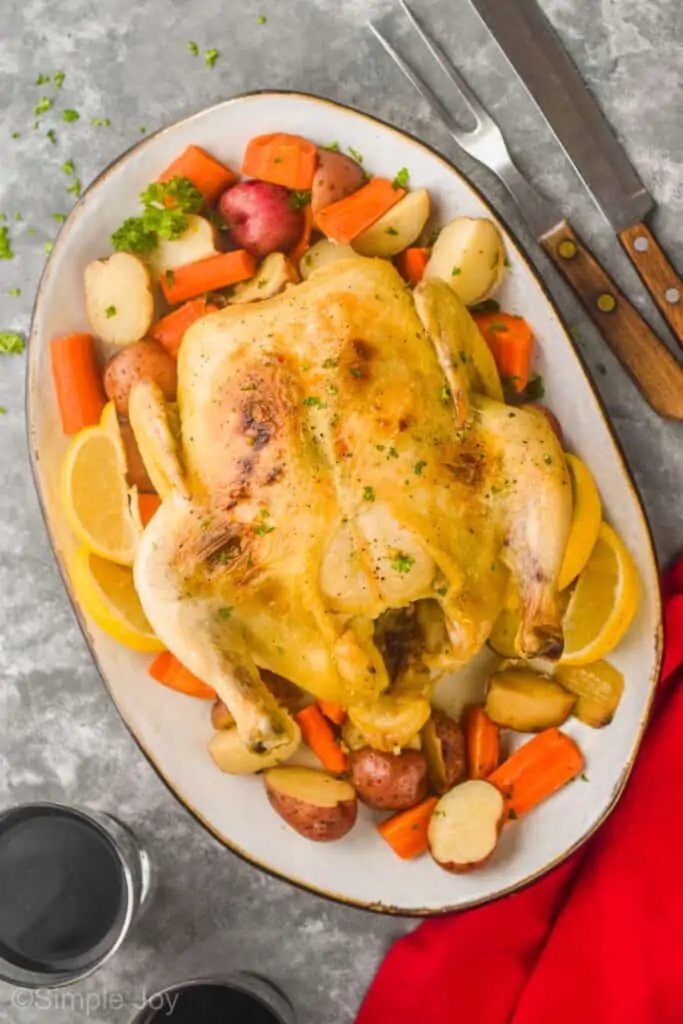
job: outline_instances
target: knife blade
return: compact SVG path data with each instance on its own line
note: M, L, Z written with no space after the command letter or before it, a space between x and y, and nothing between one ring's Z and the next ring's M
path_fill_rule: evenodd
M656 205L633 167L626 152L585 84L557 34L536 0L468 0L499 46L518 77L524 85L567 155L585 186L610 222L658 307L669 323L679 343L683 346L683 282L644 220Z

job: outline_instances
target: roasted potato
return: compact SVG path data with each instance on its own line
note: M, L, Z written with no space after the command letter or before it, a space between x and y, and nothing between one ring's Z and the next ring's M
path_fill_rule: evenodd
M312 185L311 205L314 218L319 210L336 202L356 191L365 184L366 176L362 167L349 156L338 152L322 149L318 150L318 165Z
M127 482L130 487L136 487L139 493L151 494L155 493L155 489L147 471L141 455L131 425L126 422L120 422L119 428L125 451L127 471Z
M353 249L362 256L390 258L414 243L422 232L429 217L430 209L430 198L427 189L419 189L408 193L379 219L353 241Z
M438 794L443 794L464 778L466 773L465 737L459 723L440 710L434 709L429 720L421 730L422 748L427 762L430 787Z
M431 708L428 699L421 697L395 697L386 694L371 703L353 705L348 708L349 718L365 737L367 744L378 751L393 752L399 751L406 747L420 731L430 716Z
M311 840L321 842L338 840L348 833L355 823L357 815L357 800L355 791L349 783L321 770L305 767L292 767L271 768L264 775L266 791L270 804L283 820L301 835Z
M107 397L114 401L118 414L128 416L130 391L138 381L145 380L153 381L160 389L166 401L175 401L177 389L177 363L161 345L149 339L144 339L125 346L107 363L104 373L104 387Z
M395 754L375 750L367 746L351 752L349 756L349 770L351 782L362 801L369 806L381 810L401 810L414 806L427 796L427 764L423 753L411 750Z
M150 255L148 261L154 275L157 279L167 270L204 259L217 254L216 232L213 226L206 218L197 215L189 214L185 216L189 225L177 238L167 239L160 237L157 245Z
M154 302L149 267L138 257L130 253L118 252L106 259L93 261L86 266L84 274L85 295L87 316L93 331L102 341L121 345L136 341L144 337L152 323L154 312Z
M539 674L530 669L516 668L494 673L489 682L487 693L485 709L490 719L500 726L522 732L537 732L548 728L560 726L570 715L576 702L576 696L548 677Z
M305 280L315 271L336 261L357 256L357 254L351 246L335 242L329 239L322 239L314 244L304 255L299 262L299 269L301 277Z
M281 253L273 253L266 257L259 267L254 278L236 286L229 300L229 304L237 304L264 300L273 297L281 292L288 284L297 283L299 279L298 271L290 259Z
M438 278L446 281L466 306L472 306L490 297L500 284L505 271L505 249L500 231L491 220L480 218L459 217L448 223L440 232L433 248L423 279Z
M211 724L215 730L229 729L235 726L235 720L228 708L223 701L217 698L212 705L211 714Z
M289 741L264 753L257 753L249 749L240 738L236 728L222 728L216 732L208 745L209 754L219 769L225 773L237 775L255 774L285 761L294 753L301 743L301 733L296 723L291 722L291 733Z
M434 810L428 828L428 841L431 854L437 864L445 870L452 872L465 872L483 864L494 852L503 825L504 813L504 799L495 786L484 780L470 780L460 784L441 797Z
M277 251L287 251L295 246L303 232L304 217L302 211L292 207L289 190L282 186L256 180L240 181L224 192L219 201L219 210L229 228L230 240L239 248L245 249L259 259Z
M584 666L568 666L558 665L553 677L577 698L572 712L581 722L594 728L602 728L611 722L618 707L624 689L624 679L622 674L607 661L600 661Z

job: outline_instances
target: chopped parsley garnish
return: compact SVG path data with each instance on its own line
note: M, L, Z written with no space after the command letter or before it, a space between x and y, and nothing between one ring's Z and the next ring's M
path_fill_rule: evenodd
M57 143L57 138L56 133L54 129L50 129L46 132L46 136L51 143L51 144L56 145Z
M340 144L336 141L332 142L322 146L321 148L328 151L335 152L340 152Z
M349 146L348 151L350 155L357 163L362 164L363 162L363 155L351 146Z
M232 606L224 606L218 609L217 616L221 621L227 621L231 617L233 610L234 610Z
M492 331L497 332L503 333L509 331L508 325L502 322L494 322L489 325L487 329Z
M324 369L329 369L338 367L338 360L331 358L326 358L322 365Z
M58 223L64 223L66 220L66 215L62 213L53 213L52 218Z
M443 385L440 391L439 395L440 399L443 404L448 404L452 398L452 394L451 389L447 385Z
M461 275L462 272L460 267L454 266L451 271L451 276L453 277Z
M259 536L263 536L275 531L275 527L267 525L265 522L261 522L253 527L254 533Z
M66 175L70 176L75 173L75 166L72 160L67 160L62 166L62 170Z
M80 113L74 109L65 109L62 114L62 118L65 122L70 123L74 122L80 119Z
M19 222L23 221L23 217L20 212L15 212L14 217L15 222Z
M378 451L382 452L385 450L385 446L381 444L378 444L375 446Z
M363 500L371 502L375 501L375 492L371 486L365 486L363 490Z
M204 197L202 193L189 179L184 177L175 176L166 182L152 182L140 195L140 199L145 207L153 206L157 208L162 208L166 206L167 200L172 200L172 208L179 207L183 213L198 213L204 204Z
M139 133L144 135L147 131L147 129L145 126L141 126L139 129Z
M56 89L61 89L66 76L64 71L59 70L55 73L53 77L54 85Z
M142 253L150 251L156 247L158 238L155 232L145 230L142 217L132 217L124 221L120 228L112 235L112 245L117 250Z
M440 586L435 588L435 592L439 595L443 597L445 597L448 592L448 587L444 585L445 586Z
M257 281L257 288L260 289L264 288L267 284L268 283L266 279L262 278Z
M545 465L551 465L553 461L552 457L549 453L545 453L543 457Z
M205 53L205 62L208 67L213 68L219 56L219 51L214 48L209 48Z
M20 354L24 351L25 343L23 337L19 334L15 332L0 332L0 353L7 354Z
M49 255L53 250L54 247L54 243L50 240L49 240L45 242L44 247L45 253Z
M102 127L108 127L112 124L109 118L99 118L95 117L97 118L92 118L91 123L93 126Z
M398 231L394 226L390 226L385 229L385 233L388 235L392 236L396 236L400 233Z
M50 76L45 74L39 74L35 82L36 86L48 83L50 82Z
M388 458L398 459L399 458L399 454L397 450L393 447L389 447L388 452Z
M75 197L79 197L81 192L81 185L79 179L75 178L72 184L66 189L67 193L74 195Z
M14 288L9 288L7 294L13 297L17 297L21 295L21 288L16 287Z
M355 378L363 378L365 375L363 369L359 367L355 366L351 366L349 370L350 375Z
M589 778L587 774L586 773L582 773L581 777L581 781L586 782L586 783L589 782Z
M33 113L35 117L37 117L48 111L52 106L53 102L50 98L43 96L33 109Z
M515 808L510 808L508 811L508 819L511 820L516 820L518 817L518 813L513 809Z
M392 568L397 572L401 574L408 573L412 568L415 562L414 556L401 552L399 552L391 561Z
M392 182L392 187L395 189L404 189L408 187L410 172L406 167L402 167L395 176Z
M187 43L189 52L195 56L199 54L199 46L195 41L191 40Z
M257 24L260 25L265 25L267 22L267 17L264 15L259 15L257 18Z
M299 210L310 204L312 194L310 190L300 190L291 192L289 198L290 207L294 210Z
M528 381L527 385L520 391L516 386L516 382L520 378L512 377L506 377L502 378L502 382L505 400L509 404L515 405L538 401L542 400L545 394L545 390L542 377L537 375Z
M422 470L427 466L427 462L424 460L420 460L415 464L414 469L414 473L418 476L422 474Z
M0 406L0 415L4 415L8 412L7 411L6 407L2 406Z
M117 308L113 305L109 305L105 310L105 317L109 319L117 315Z
M21 133L17 131L16 131L12 133L12 139L18 139L21 137Z
M0 259L14 259L14 253L11 246L11 240L9 234L9 229L5 226L0 227Z
M308 407L326 408L326 406L319 397L315 396L308 396L303 400L303 404Z
M156 246L159 238L172 239L179 237L187 228L187 214L199 212L204 203L203 194L186 178L176 176L167 182L153 182L141 193L140 198L144 208L141 216L128 218L112 236L112 243L115 249L140 253L152 251ZM172 200L172 205L167 205L168 199Z
M273 158L273 162L277 164L283 163L283 157L279 156L277 156Z
M172 287L175 283L175 272L171 269L167 269L164 276L165 277L165 281L168 287Z

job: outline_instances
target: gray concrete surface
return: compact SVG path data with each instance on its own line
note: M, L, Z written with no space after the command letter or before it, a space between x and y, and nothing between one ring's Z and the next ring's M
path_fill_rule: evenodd
M270 974L292 995L302 1022L349 1024L389 942L412 925L331 904L259 873L221 849L175 802L138 751L102 689L53 564L26 460L23 404L24 356L0 356L0 486L0 806L37 798L54 798L117 811L141 834L159 868L160 886L157 901L123 951L96 977L64 995L36 998L0 984L0 1019L25 1024L110 1024L127 1021L144 992L183 976L243 967ZM36 284L45 260L45 243L57 232L52 213L67 211L71 202L61 164L71 157L84 184L140 135L240 91L264 87L308 90L352 104L410 130L457 160L514 224L516 219L491 177L457 154L414 93L369 39L363 25L368 11L382 9L367 0L203 0L202 4L181 0L118 1L105 5L86 0L4 0L0 55L1 162L0 208L7 216L17 258L0 262L0 330L26 331ZM683 9L677 0L545 0L545 5L657 200L655 229L680 268L683 264L683 137L680 99L683 89ZM654 312L626 259L533 109L459 0L415 0L513 138L518 159L548 191L563 201L580 231L649 316ZM683 546L683 428L652 415L544 258L531 250L570 323L577 326L582 347L644 496L663 565ZM69 125L51 110L34 130L33 106L53 89L34 85L37 75L67 72L58 106L79 109L81 120ZM221 52L213 70L188 52L188 39ZM53 147L44 134L53 124L59 141ZM93 117L112 119L109 128L91 126Z

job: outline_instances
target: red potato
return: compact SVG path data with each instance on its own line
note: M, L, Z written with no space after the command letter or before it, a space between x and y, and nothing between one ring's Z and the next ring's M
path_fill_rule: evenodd
M119 415L127 416L130 392L134 385L142 380L149 380L158 385L167 401L175 401L177 389L177 363L160 344L148 339L143 339L126 346L111 359L105 367L103 384L107 397L114 402Z
M429 780L433 791L439 794L443 794L464 778L466 773L465 739L460 724L440 710L434 709L429 720L423 728L421 734L422 746L428 766Z
M350 779L360 799L369 806L381 810L404 810L422 801L427 796L427 762L420 751L405 750L398 754L383 752L367 746L349 753Z
M349 783L321 770L305 767L285 766L269 769L264 775L266 791L270 804L283 820L301 835L311 840L321 842L338 840L348 833L355 823L357 815L357 798L353 788Z
M330 150L320 149L318 153L318 165L313 182L311 203L314 221L317 211L342 199L356 191L366 183L365 171L357 162L347 155Z
M470 780L460 784L441 797L434 810L428 828L428 839L430 851L436 863L445 870L456 873L470 870L483 864L493 854L502 828L504 817L504 800L498 789L489 782L482 780Z
M240 182L223 193L219 201L219 211L228 226L231 240L238 248L245 249L254 256L262 258L276 251L285 252L294 247L303 233L304 219L303 211L292 209L289 191L282 186L256 180Z

